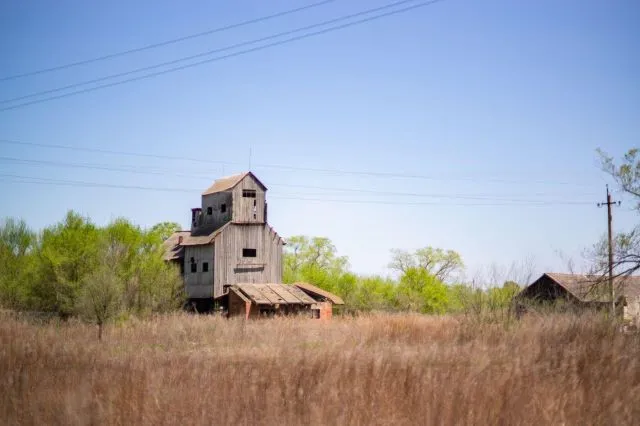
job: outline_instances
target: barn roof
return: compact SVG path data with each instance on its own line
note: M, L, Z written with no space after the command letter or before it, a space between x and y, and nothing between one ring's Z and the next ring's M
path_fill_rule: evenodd
M536 282L546 276L581 301L586 302L594 302L610 300L606 291L597 291L603 288L597 288L602 284L606 285L608 281L600 275L569 274L563 273L545 273ZM632 298L640 297L640 276L626 276L614 278L614 286L618 295L622 293L625 297Z
M322 297L329 300L334 304L339 305L343 305L344 301L338 296L334 294L308 283L298 282L293 284L295 286L299 288L306 293L309 294Z
M217 179L209 188L202 193L202 195L206 195L215 193L220 192L228 191L232 189L242 181L246 177L250 175L264 190L268 189L261 183L252 172L245 172L240 174L229 176Z
M176 231L164 241L163 244L165 248L163 259L167 261L172 260L176 260L181 258L185 255L183 254L184 250L183 248L179 243L179 236L184 238L190 236L190 231Z
M317 302L295 286L279 284L264 284L240 283L231 286L229 290L246 298L259 305L312 305Z
M211 243L220 232L230 224L229 222L216 230L208 234L204 235L195 236L190 233L190 231L179 231L172 234L163 244L165 248L164 260L176 260L184 257L184 247L189 246L206 245Z

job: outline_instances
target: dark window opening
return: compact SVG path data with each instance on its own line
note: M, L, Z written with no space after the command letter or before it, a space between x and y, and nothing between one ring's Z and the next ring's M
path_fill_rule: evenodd
M244 248L242 252L244 258L245 257L256 257L257 255L257 250L255 249L248 248Z
M191 262L191 273L196 273L197 271L197 265L194 261L192 264Z
M312 318L315 319L319 319L320 317L320 310L318 309L312 309Z
M256 190L252 190L246 189L244 190L243 191L243 197L248 198L256 198Z
M256 213L254 213L253 216L254 219L258 218L257 217Z
M226 204L221 204L220 209L221 213L225 213L226 211Z
M254 200L253 205L255 208L257 205L257 200Z
M209 269L208 262L203 262L202 267L202 272L208 272Z
M208 215L212 215L212 211L213 211L212 207L207 207L207 213Z

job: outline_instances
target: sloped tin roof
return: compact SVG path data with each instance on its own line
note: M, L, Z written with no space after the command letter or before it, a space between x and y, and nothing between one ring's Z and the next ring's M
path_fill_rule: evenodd
M608 279L599 275L567 274L565 273L546 273L545 275L580 300L584 302L604 302L610 300L608 296ZM626 276L614 278L614 286L616 295L623 295L628 298L635 298L640 297L640 276Z
M306 293L310 293L314 295L320 296L330 301L334 304L339 305L343 305L344 301L338 296L334 294L313 285L308 283L300 282L292 284L299 288Z
M317 302L295 286L271 283L266 284L240 283L231 286L230 291L239 292L244 296L253 302L259 305L312 305Z

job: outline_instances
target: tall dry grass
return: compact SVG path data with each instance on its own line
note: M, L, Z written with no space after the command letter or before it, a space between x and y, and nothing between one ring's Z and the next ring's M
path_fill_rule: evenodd
M636 335L625 335L592 318L557 317L525 320L508 329L498 325L474 325L448 317L402 316L378 316L322 322L310 320L282 319L247 322L209 317L179 315L109 326L101 343L97 341L95 328L77 323L39 325L8 317L0 320L0 421L9 424L331 424L386 425L425 424L637 424L640 419L640 338Z

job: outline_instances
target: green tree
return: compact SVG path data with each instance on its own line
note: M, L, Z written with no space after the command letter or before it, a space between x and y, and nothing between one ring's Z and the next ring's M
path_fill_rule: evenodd
M31 283L35 280L36 274L33 252L37 245L37 239L35 233L29 229L24 221L11 218L7 218L0 225L0 305L11 308L18 309L24 307L30 302L31 294Z
M73 314L83 280L98 266L98 250L99 230L87 219L70 210L63 221L43 231L38 256L40 271L40 279L34 288L34 295L38 298L41 309L56 312L64 316Z
M174 222L162 222L155 225L148 231L152 234L156 234L163 242L170 237L174 232L180 231L181 227L178 223Z
M322 237L293 236L287 239L284 256L284 282L293 282L302 278L319 274L320 272L332 275L338 275L347 271L348 267L348 261L346 257L341 256L337 256L337 251L330 239Z
M391 269L401 273L406 273L409 269L416 268L422 269L440 280L444 282L450 279L454 273L464 269L464 264L460 255L456 252L452 250L446 250L438 248L426 247L417 250L412 253L405 250L395 249L392 250L392 259L389 265Z
M183 283L178 270L175 266L163 261L163 233L153 228L148 232L120 217L103 229L103 234L108 244L117 255L117 260L113 264L113 268L123 286L123 303L127 310L138 315L174 309L183 302ZM163 223L161 228L166 228Z
M640 210L640 150L637 148L632 148L624 156L622 162L618 164L614 159L602 150L598 150L603 170L614 178L614 179L624 191L630 194L637 199L639 199L639 203L636 208Z
M426 269L417 267L409 267L403 274L400 279L397 290L398 303L401 308L412 311L431 314L436 313L440 314L446 311L448 303L448 290L446 285L435 276L429 273Z
M623 191L632 196L636 203L636 209L640 212L640 151L637 147L626 152L621 162L617 162L609 155L602 150L598 150L603 170L615 180ZM614 270L617 275L631 274L640 270L640 225L627 233L620 233L614 237ZM590 251L595 264L595 273L605 274L608 269L608 263L607 259L608 249L606 237L603 237Z
M119 313L121 312L122 306L123 285L116 272L113 268L120 260L122 253L118 248L110 245L105 240L100 251L100 261L96 268L87 275L83 280L83 285L80 289L75 311L80 317L97 325L98 329L98 339L102 341L103 329L104 325Z

